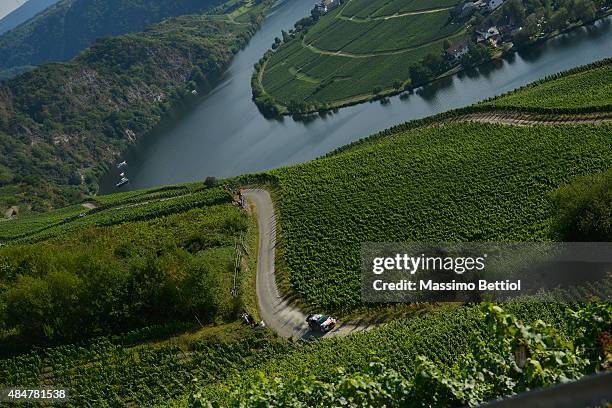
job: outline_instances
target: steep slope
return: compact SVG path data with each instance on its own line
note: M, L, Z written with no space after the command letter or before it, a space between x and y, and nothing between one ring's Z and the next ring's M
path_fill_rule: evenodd
M59 0L29 0L0 20L0 35L18 26L28 20L57 2Z
M198 86L206 90L224 70L235 53L244 46L257 27L266 6L262 4L248 11L252 18L249 23L236 23L225 17L191 16L174 18L149 28L146 32L101 40L71 62L48 64L0 85L0 196L4 204L17 205L24 197L38 209L73 201L84 192L97 190L96 181L105 165L154 126L169 109Z
M17 28L0 37L0 68L29 65L38 65L47 61L63 61L71 58L94 43L98 38L140 31L148 25L157 23L168 17L202 12L208 8L220 4L224 0L181 0L177 1L149 0L61 0L59 3Z
M552 211L549 194L561 185L576 177L608 170L612 161L611 93L604 91L609 88L612 69L612 60L607 60L561 74L483 104L396 127L325 158L270 172L277 179L275 192L282 231L283 260L279 263L292 293L317 309L351 311L360 306L360 251L362 242L424 241L430 242L497 241L537 241L550 239ZM586 97L578 96L579 106L566 96L575 94L578 88ZM515 120L499 118L504 111Z

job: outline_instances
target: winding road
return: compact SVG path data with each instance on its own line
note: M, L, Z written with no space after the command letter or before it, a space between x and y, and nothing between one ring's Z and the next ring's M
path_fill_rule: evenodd
M269 192L263 189L248 189L243 192L248 200L255 206L259 231L259 246L257 264L256 289L260 314L266 325L281 336L296 339L300 338L321 337L321 334L311 332L305 320L307 315L280 293L276 280L275 271L276 225L277 221L273 203ZM612 119L609 113L605 113L561 116L557 118L540 117L526 113L498 112L483 112L458 116L444 121L440 124L459 122L474 122L504 124L514 126L573 124L587 123L592 124L610 123ZM324 337L343 336L357 332L371 329L380 325L380 322L364 321L354 322L339 322L336 328Z
M310 331L305 320L307 315L292 304L279 291L275 276L276 217L272 200L268 191L261 189L249 189L244 192L246 198L255 205L259 230L259 245L257 265L256 289L260 314L266 325L281 336L295 339L315 337L321 337L321 333L314 333ZM342 336L376 327L376 323L369 322L347 323L338 322L337 327L324 337Z

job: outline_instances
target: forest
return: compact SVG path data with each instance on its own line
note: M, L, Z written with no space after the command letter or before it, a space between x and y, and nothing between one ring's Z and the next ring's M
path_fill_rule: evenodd
M246 11L239 23L229 18L203 15L176 17L148 28L143 32L102 39L71 61L45 64L10 81L0 83L0 207L19 205L25 210L40 211L77 202L87 194L97 193L99 176L126 148L137 141L180 104L189 102L193 90L207 91L224 71L233 57L248 41L259 25L266 5L262 4Z
M225 0L182 0L169 2L156 0L139 1L133 0L62 0L23 24L0 36L0 69L29 65L37 65L50 61L62 61L70 59L86 48L92 45L100 38L141 31L149 25L157 23L168 17L200 13L214 6L221 4Z

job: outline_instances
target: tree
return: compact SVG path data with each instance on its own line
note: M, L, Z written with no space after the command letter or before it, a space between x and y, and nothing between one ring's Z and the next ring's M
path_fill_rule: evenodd
M564 7L560 7L557 11L552 14L550 22L550 27L554 30L561 30L565 28L569 23L569 14L568 10Z
M289 34L289 33L284 30L281 30L281 32L282 38L284 43L288 42L291 38Z
M432 80L434 76L430 69L422 63L416 63L411 65L409 69L410 77L413 85L420 85L428 82Z
M596 10L595 6L591 0L577 0L574 4L574 9L573 7L574 14L577 20L579 20L583 22L587 22L591 21L595 18L596 14Z
M509 17L514 24L521 24L525 17L525 9L521 1L522 0L510 0L506 1L502 9L503 15Z
M515 44L519 47L529 44L531 42L532 38L538 31L537 22L537 18L535 14L532 14L527 17L523 26L514 36L513 40Z
M468 53L462 57L461 61L461 65L465 67L469 67L481 63L490 59L491 57L491 51L489 47L483 44L470 44Z
M447 39L446 38L443 42L443 50L445 51L451 47L451 44L449 40Z
M598 175L579 178L568 184L560 187L552 194L552 203L555 214L554 223L554 231L559 238L566 242L579 241L597 241L608 242L612 241L612 169Z
M206 177L204 184L206 187L211 188L215 186L217 182L216 178L212 176L207 176L209 177Z
M431 53L424 57L423 63L431 72L434 76L438 75L442 73L447 69L447 65L444 59L441 54L437 54Z

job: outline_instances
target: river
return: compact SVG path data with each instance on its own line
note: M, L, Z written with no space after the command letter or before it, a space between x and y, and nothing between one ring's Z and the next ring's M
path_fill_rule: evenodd
M612 18L608 17L587 28L581 28L555 38L505 60L494 61L469 74L458 74L431 85L406 99L394 96L387 103L375 102L344 108L333 114L308 122L302 122L287 118L281 121L264 119L251 99L250 81L254 64L269 47L282 30L291 28L294 22L307 15L315 2L311 0L284 0L277 3L247 47L237 55L218 86L177 117L166 120L125 157L129 164L127 171L130 183L122 189L131 190L201 180L208 176L225 177L270 169L306 161L321 156L338 147L400 123L460 107L506 92L551 74L612 56ZM114 183L118 177L114 171L102 180L101 193L115 192Z

